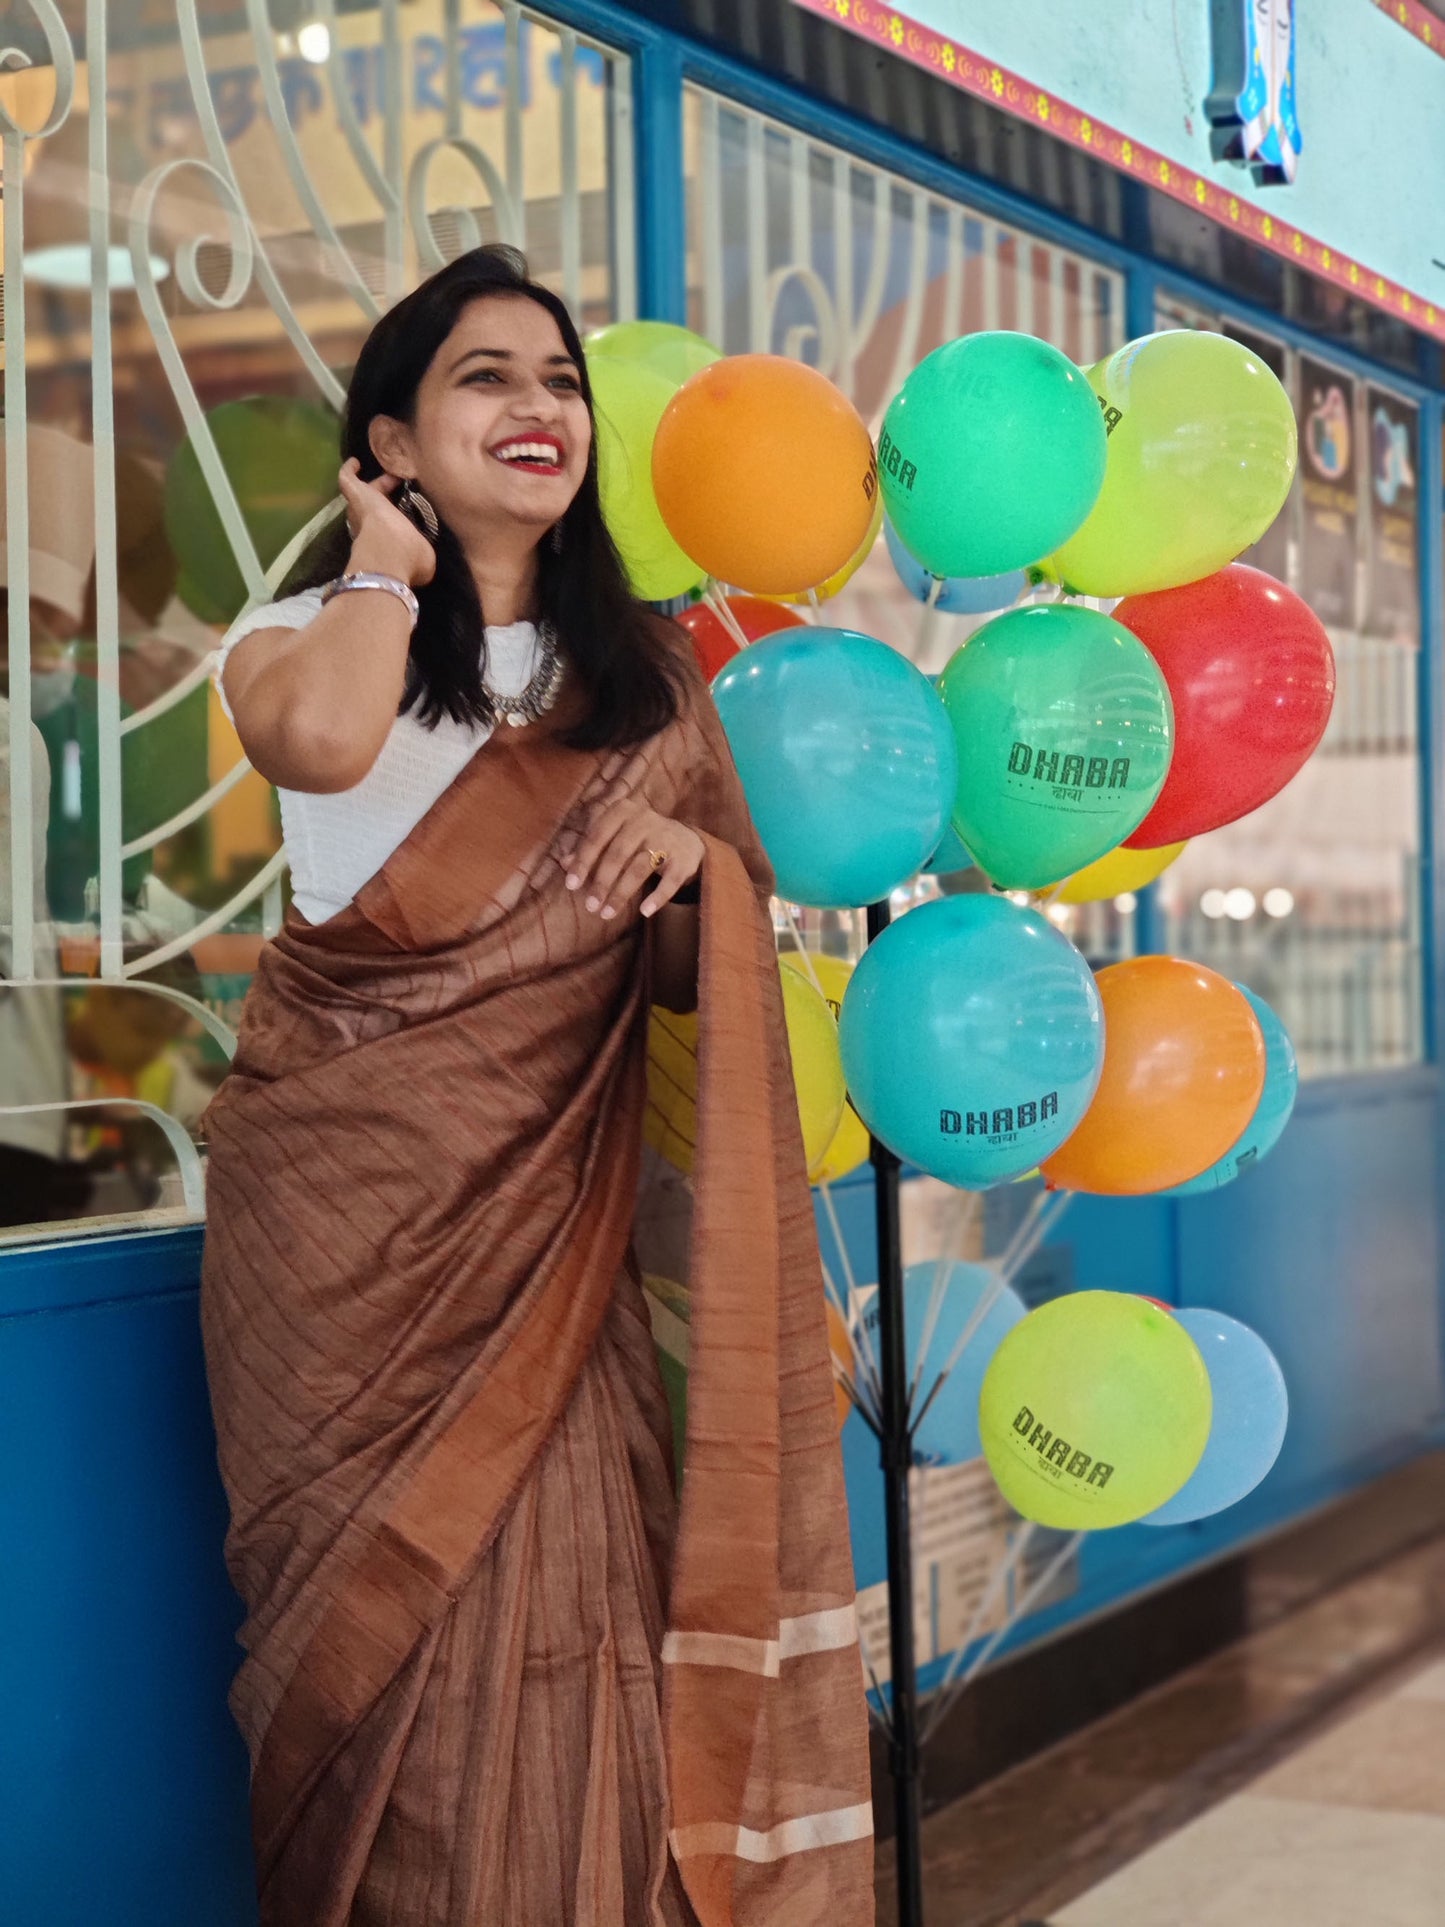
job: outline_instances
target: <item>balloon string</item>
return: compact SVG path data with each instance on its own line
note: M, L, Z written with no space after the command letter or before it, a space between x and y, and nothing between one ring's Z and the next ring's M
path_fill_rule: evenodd
M881 1412L882 1398L881 1379L862 1307L861 1298L829 1183L825 1180L817 1185L840 1260L850 1309L847 1315L847 1322L859 1357Z
M869 1714L887 1738L893 1738L893 1722L890 1704L886 1699L870 1652L866 1630L861 1615L858 1620L859 1647L865 1671L873 1694L877 1696L878 1705L876 1709L871 1698L867 1699Z
M747 647L750 640L730 606L720 584L710 576L704 590L704 599L740 647Z
M953 1253L962 1235L967 1217L972 1207L971 1194L960 1191L951 1221L935 1264L922 1334L918 1345L913 1378L909 1388L907 1408L911 1413L917 1400L924 1365L934 1337L946 1293L946 1283L951 1274Z
M938 603L944 588L944 578L935 576L930 579L930 585L922 607L915 643L914 657L916 662L925 655L936 625Z
M939 1392L958 1364L968 1346L1005 1289L1006 1281L1001 1271L996 1271L988 1287L981 1296L910 1426L910 1437L915 1436Z
M843 1384L856 1408L875 1434L881 1437L881 1386L876 1395L873 1385L867 1382L861 1372L850 1377L834 1358L835 1377ZM830 1268L822 1261L825 1291L845 1324L855 1367L865 1363L858 1351L854 1329L856 1314L844 1302Z
M1032 1205L994 1268L994 1279L979 1301L911 1423L909 1432L915 1436L935 1399L1006 1286L1024 1269L1074 1197L1072 1192L1044 1192ZM910 1398L910 1410L918 1389L917 1373ZM921 1356L926 1356L927 1344L921 1348Z
M1075 1193L1063 1190L1045 1193L1043 1205L1026 1236L1016 1239L1005 1258L1000 1262L1000 1271L1005 1282L1010 1282L1023 1271L1073 1201Z
M1023 1557L1035 1529L1032 1522L1024 1521L1002 1556L996 1561L958 1645L952 1654L933 1701L932 1717L924 1724L921 1739L926 1744L942 1715L939 1709L939 1696L945 1695L956 1677L966 1655L978 1636L989 1614Z
M854 1308L844 1313L851 1337L861 1341L861 1360L870 1380L870 1388L881 1406L881 1381L864 1318L857 1304L858 1293L828 1180L822 1178L818 1185L844 1270L850 1301ZM807 977L820 996L826 996L791 905L782 899L777 900Z
M1033 1199L996 1262L1000 1275L1010 1276L1016 1250L1028 1240L1035 1226L1047 1207L1051 1194L1046 1190L1041 1190Z
M946 1675L938 1690L933 1713L922 1734L922 1740L926 1743L949 1713L960 1695L989 1662L1000 1645L1017 1623L1028 1615L1034 1605L1047 1591L1066 1564L1077 1552L1084 1538L1083 1531L1076 1531L1065 1543L1031 1583L1023 1595L1009 1611L1003 1624L969 1664L947 1698L943 1698L951 1683ZM1020 1535L1021 1542L1032 1536L1033 1529L1031 1522ZM959 1649L956 1659L966 1650L966 1646ZM956 1670L951 1660L950 1671Z
M835 1357L832 1362L835 1380L843 1389L851 1404L858 1412L875 1436L881 1440L881 1421L874 1411L870 1400L866 1397L860 1380L855 1380Z
M819 621L821 612L821 605L816 586L807 590L807 601L812 615L812 619L815 623Z
M826 996L812 960L812 955L805 943L791 905L780 897L777 901L781 909L787 928L802 962L805 975L826 1003Z

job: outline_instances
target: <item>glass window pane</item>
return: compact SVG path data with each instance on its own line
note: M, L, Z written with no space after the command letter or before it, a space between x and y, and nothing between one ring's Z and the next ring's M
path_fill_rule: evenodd
M690 325L728 352L764 351L791 355L821 369L854 401L876 438L886 407L912 368L937 346L966 332L1014 328L1048 340L1084 366L1112 352L1123 341L1124 289L1120 275L699 88L688 88L685 105ZM880 637L934 674L984 618L928 612L901 587L881 540L849 585L822 608L821 620ZM1132 951L1132 910L1102 905L1053 912L1097 962ZM841 935L834 917L819 934L826 948L857 942L850 924ZM927 877L899 902L922 900L940 887Z
M1386 388L1355 379L1324 359L1262 344L1291 390L1300 424L1300 467L1294 491L1276 527L1246 559L1280 577L1314 607L1330 634L1339 678L1333 715L1322 747L1278 797L1239 823L1195 840L1160 883L1168 946L1249 985L1277 1010L1294 1040L1305 1077L1412 1064L1423 1057L1420 930L1418 689L1420 640L1416 489L1418 426L1415 408ZM1220 326L1217 317L1173 305L1160 311L1160 326Z
M30 68L0 76L0 107L26 130L24 175L4 181L4 218L23 223L25 272L4 285L8 444L3 495L18 560L0 549L8 621L0 679L0 973L13 985L0 1000L0 1239L26 1225L193 1211L157 1112L197 1139L261 945L282 917L287 890L274 793L247 768L209 682L209 659L224 629L306 521L334 495L338 409L350 365L373 319L428 271L479 240L514 240L587 328L635 313L629 66L616 54L519 6L483 0L392 0L322 22L273 4L270 30L252 33L243 11L120 0L110 8L102 245L91 253L91 81L83 49L29 35ZM106 290L97 334L90 295L95 282Z

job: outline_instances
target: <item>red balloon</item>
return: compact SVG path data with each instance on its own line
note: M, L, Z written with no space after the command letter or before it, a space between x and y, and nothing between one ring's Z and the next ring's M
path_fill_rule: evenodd
M1320 621L1300 598L1265 572L1237 563L1191 585L1127 597L1113 611L1114 619L1132 631L1154 655L1170 691L1175 713L1175 747L1168 777L1152 810L1126 844L1135 849L1158 848L1224 826L1252 812L1281 790L1306 762L1324 734L1334 698L1335 666L1329 639Z
M705 601L699 601L679 616L678 621L691 635L695 654L706 679L711 682L729 660L742 648L731 630ZM792 610L760 597L737 595L726 598L727 605L750 643L792 626L804 626L804 618Z

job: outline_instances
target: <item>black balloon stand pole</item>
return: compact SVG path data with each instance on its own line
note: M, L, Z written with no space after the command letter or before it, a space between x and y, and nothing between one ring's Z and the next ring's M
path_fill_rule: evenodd
M923 1927L921 1831L921 1757L915 1649L909 1482L911 1450L900 1209L900 1166L898 1158L874 1138L871 1150L875 1187L878 1271L881 1398L880 1448L884 1482L891 1672L891 1765L895 1812L899 1927ZM867 932L870 943L889 925L891 907L885 902L867 907Z

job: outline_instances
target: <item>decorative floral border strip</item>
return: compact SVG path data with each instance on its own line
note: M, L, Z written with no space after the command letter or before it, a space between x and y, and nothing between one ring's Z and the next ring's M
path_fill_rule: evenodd
M794 0L797 5L846 28L1005 111L1047 127L1051 134L1248 237L1251 241L1439 339L1445 340L1445 306L1432 303L1272 214L1047 93L1026 80L875 0ZM1419 14L1424 22L1435 20L1416 0L1373 0L1396 17ZM1445 43L1444 23L1434 21L1434 45Z
M1418 0L1373 0L1374 5L1437 54L1445 58L1445 21Z

